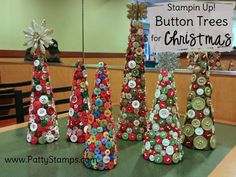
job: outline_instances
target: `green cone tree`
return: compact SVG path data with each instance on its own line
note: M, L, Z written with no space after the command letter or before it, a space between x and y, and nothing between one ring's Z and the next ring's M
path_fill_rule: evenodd
M194 68L191 80L191 83L187 99L187 112L185 116L184 125L183 124L182 134L183 144L187 147L195 149L204 150L214 149L216 147L215 130L213 115L213 108L211 99L212 89L212 85L209 79L210 75L209 66L209 57L211 57L212 53L208 53L198 52L199 53L194 53L194 57L197 58L196 65Z
M177 163L182 160L183 156L183 152L182 148L180 127L179 116L177 102L176 88L174 79L173 70L178 67L178 54L172 53L160 53L158 56L158 68L160 69L160 73L154 100L153 101L153 106L149 116L147 127L147 131L145 134L144 144L142 152L145 159L155 163L162 164L170 164Z

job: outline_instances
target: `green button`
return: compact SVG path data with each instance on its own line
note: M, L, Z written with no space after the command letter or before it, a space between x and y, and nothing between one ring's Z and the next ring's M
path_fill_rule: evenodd
M139 70L137 69L133 69L131 72L133 77L138 77L139 75Z
M203 129L207 131L212 129L213 125L213 122L211 118L210 117L206 117L203 119L202 120L201 124Z
M128 138L128 133L123 133L122 135L122 139L127 140Z
M167 99L167 95L163 94L161 94L159 98L161 101L166 101Z
M211 95L212 89L209 87L205 87L205 89L204 90L206 95L209 96Z
M178 163L180 160L180 154L179 153L175 153L172 155L172 159L173 163Z
M196 119L193 119L191 123L193 126L193 127L198 128L196 127L200 127L201 124L200 120Z
M41 120L41 123L39 123L43 126L46 126L47 121L45 120Z
M154 139L150 139L150 143L152 147L153 146L155 145L155 140Z
M206 107L206 103L204 99L200 97L196 97L192 100L191 104L193 108L193 109L197 110L201 110L204 109L205 105Z
M40 144L45 144L46 142L46 137L44 136L42 136L38 138L39 145Z
M156 163L160 163L158 164L162 163L163 159L163 158L160 154L156 154L154 157L154 162Z
M194 133L194 129L192 125L190 124L185 124L182 131L183 131L184 135L188 137L192 136Z
M213 149L217 148L216 147L216 139L215 135L212 135L212 136L210 140L210 147Z
M194 147L197 149L201 150L206 148L208 143L208 141L206 140L207 139L202 136L196 136L193 141Z
M137 140L139 140L139 141L143 139L143 138L142 134L137 134L136 138L137 136Z
M173 104L173 100L169 98L165 101L167 102L167 106L172 106Z
M163 139L166 138L167 134L167 132L164 132L164 131L160 133L160 137Z

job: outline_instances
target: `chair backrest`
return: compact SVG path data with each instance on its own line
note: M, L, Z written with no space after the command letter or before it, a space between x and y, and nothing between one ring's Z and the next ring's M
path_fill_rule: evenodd
M16 122L19 123L20 123L24 122L24 118L23 99L23 95L22 90L14 89L17 87L27 86L31 85L31 81L24 81L26 82L8 83L0 83L0 100L10 100L10 102L4 103L0 104L0 109L3 113L3 110L6 110L15 109L15 114L1 114L0 116L0 120L2 120L16 118ZM15 103L12 103L13 102Z

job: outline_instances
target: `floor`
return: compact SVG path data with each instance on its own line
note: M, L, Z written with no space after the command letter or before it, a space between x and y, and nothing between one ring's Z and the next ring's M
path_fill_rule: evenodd
M235 136L236 132L236 127L220 124L216 124L216 130L218 142L218 147L213 151L198 151L185 148L184 160L179 164L167 166L168 165L158 165L145 160L141 155L142 142L133 142L118 140L118 150L119 156L118 165L112 170L103 172L90 170L84 167L83 164L77 163L70 164L68 163L55 163L46 165L37 163L29 163L19 164L21 163L10 164L5 162L4 158L9 157L27 157L31 155L36 158L41 157L49 157L50 155L58 157L81 157L81 153L83 149L83 144L74 144L70 143L65 140L65 132L66 118L59 119L59 124L61 128L61 137L58 142L46 145L36 145L34 146L26 143L25 138L26 133L25 131L25 127L8 131L6 132L0 133L0 156L1 164L0 168L1 176L10 176L25 177L50 176L65 177L63 176L77 177L81 176L86 177L90 177L94 176L99 177L116 177L120 176L129 177L157 176L164 177L204 177L208 176L236 144L236 140ZM117 109L114 109L114 117L117 117Z

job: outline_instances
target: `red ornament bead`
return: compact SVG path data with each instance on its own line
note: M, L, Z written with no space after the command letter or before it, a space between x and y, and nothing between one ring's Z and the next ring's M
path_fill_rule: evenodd
M169 89L167 95L169 98L173 98L175 94L175 90L173 89Z
M162 101L161 102L160 100L159 105L161 109L163 108L166 108L167 107L166 102Z
M186 147L192 148L191 147L193 146L193 140L191 139L186 138L184 143Z
M35 110L39 110L37 109L41 108L42 104L38 101L35 101L33 105Z
M131 132L128 136L129 140L136 140L136 134L132 133Z
M162 142L162 138L160 136L156 136L155 138L155 142L158 144L161 144Z
M31 139L31 144L37 144L38 140L38 138L34 136L32 136Z
M197 119L198 118L203 118L204 116L203 112L201 111L200 111L196 112Z
M192 85L192 89L197 90L199 87L200 86L196 83L193 83Z
M122 132L120 130L117 134L117 137L121 139L122 137Z
M168 71L164 70L163 70L160 72L162 76L167 77L168 75Z
M144 157L147 161L149 158L149 153L150 152L146 151L144 153Z
M204 134L203 134L206 139L210 139L212 135L212 132L208 131L205 131Z
M163 159L163 162L166 164L171 164L172 163L172 159L171 155L166 154Z

